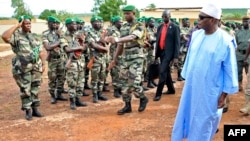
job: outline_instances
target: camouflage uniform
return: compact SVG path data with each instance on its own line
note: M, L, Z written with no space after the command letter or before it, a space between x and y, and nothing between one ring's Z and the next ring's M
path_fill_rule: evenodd
M141 41L143 42L143 37L146 31L145 27L142 23L134 21L131 23L125 23L121 28L121 37L124 37L132 34L137 36L138 38L133 41L125 43L124 44L124 62L120 67L120 76L124 81L122 85L122 93L123 101L126 102L130 102L132 97L131 95L134 90L135 97L140 98L145 98L145 97L142 85L141 87L142 77L143 68L144 56L143 49L138 42Z
M122 56L119 56L119 59L117 65L112 68L111 70L112 84L115 90L117 90L121 89L121 81L119 76L120 70L120 66L122 63ZM112 26L107 29L108 31L109 36L118 37L120 37L120 33L119 29L115 26ZM113 60L113 55L115 54L117 46L117 44L112 44L110 47L110 53L109 51L110 59L111 60Z
M50 54L48 60L48 76L49 80L48 84L49 88L49 92L53 98L54 96L55 98L55 91L56 89L57 93L62 93L65 80L65 71L64 67L65 59L65 54L63 50L59 47L56 48L50 51ZM50 30L47 30L43 32L43 42L47 42L50 44L52 44L60 40L59 39L58 35L55 32Z
M150 66L148 65L153 63L155 59L154 54L154 44L150 44L153 46L147 49L148 51L148 53L146 57L147 59L147 66ZM148 38L149 43L155 42L156 41L156 37L155 34L154 29L148 27L147 30L147 32L149 39Z
M247 49L249 44L248 41L249 38L250 40L250 29L240 29L242 30L238 30L236 33L237 48L236 55L238 71L238 77L239 85L241 88L243 76L242 75L243 70L244 66L244 59L246 52Z
M91 80L92 90L93 94L97 94L97 93L102 91L104 86L104 82L106 78L106 67L107 61L106 63L107 55L108 54L95 50L94 48L90 48L90 58L94 57L94 61L93 66L91 70ZM93 42L98 42L100 39L102 30L96 31L96 30L92 28L88 33L86 40L89 45L87 46L90 46L90 43Z
M22 110L27 110L34 107L38 107L40 105L40 101L38 97L38 92L41 84L42 68L42 63L40 57L39 59L39 54L42 50L42 48L41 43L39 38L36 34L32 33L25 33L22 31L15 31L11 37L10 42L13 51L16 55L12 60L12 70L13 76L16 82L20 89L21 94L20 95L22 103Z
M85 77L84 79L85 67L85 60L83 55L83 53L79 59L77 59L74 57L73 56L72 61L69 68L66 69L66 80L69 88L68 93L70 98L75 99L73 98L78 98L82 95L82 91L84 87ZM73 48L77 46L80 46L79 42L76 39L77 32L72 35L67 31L64 36L60 41L60 46L63 47L68 46L69 48Z

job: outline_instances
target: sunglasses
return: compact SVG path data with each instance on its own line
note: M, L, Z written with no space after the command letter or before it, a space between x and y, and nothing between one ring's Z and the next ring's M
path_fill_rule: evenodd
M199 19L202 20L206 18L212 18L214 17L206 16L199 15Z

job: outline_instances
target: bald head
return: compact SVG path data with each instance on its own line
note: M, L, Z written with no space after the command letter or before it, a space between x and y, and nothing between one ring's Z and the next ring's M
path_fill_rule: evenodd
M167 24L168 23L171 16L170 15L170 11L168 10L164 10L162 14L162 18L165 24L166 23Z

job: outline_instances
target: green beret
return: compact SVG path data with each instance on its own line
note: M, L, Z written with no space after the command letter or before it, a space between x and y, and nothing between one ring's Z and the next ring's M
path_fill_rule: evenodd
M175 24L178 25L179 25L179 22L176 21Z
M76 22L76 19L74 18L68 18L65 20L65 24L69 24L73 22Z
M163 19L162 18L158 18L157 21L157 23L159 23L163 22Z
M188 18L183 18L182 21L188 21L190 19Z
M77 17L75 17L76 23L79 24L85 23L85 21Z
M122 17L118 16L114 16L113 18L113 22L116 22L122 20Z
M60 23L60 20L57 18L52 16L48 16L47 21L49 22L53 22Z
M103 20L102 17L98 16L94 15L96 16L92 16L91 20L89 21L93 22L99 20L97 21L102 21Z
M26 15L23 15L18 18L18 22L20 22L24 19L29 19L31 22L31 17Z
M194 22L194 25L197 25L198 23L198 21L196 19Z
M138 18L137 21L142 22L146 21L142 18Z
M170 21L175 22L176 22L176 18L170 18Z
M126 11L134 11L136 9L135 6L131 5L128 5L126 6L121 10Z
M155 21L155 18L153 17L149 17L148 19L147 17L147 22L154 21Z
M243 15L242 20L249 20L250 18L250 16L244 16Z

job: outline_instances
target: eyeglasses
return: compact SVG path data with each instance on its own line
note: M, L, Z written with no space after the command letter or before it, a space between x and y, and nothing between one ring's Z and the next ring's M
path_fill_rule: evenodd
M202 20L206 18L212 18L214 17L206 16L199 15L199 19Z

